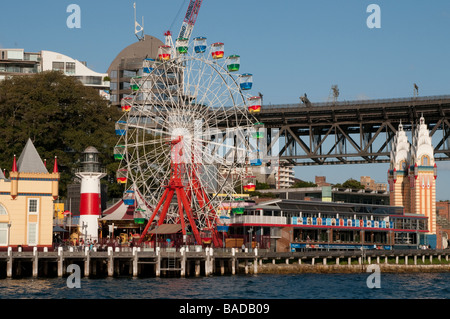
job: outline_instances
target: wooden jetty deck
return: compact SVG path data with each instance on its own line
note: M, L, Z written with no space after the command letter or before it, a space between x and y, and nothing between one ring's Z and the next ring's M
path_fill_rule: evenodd
M264 263L277 263L290 264L294 263L312 265L327 265L331 262L335 265L345 264L350 265L355 264L359 265L375 263L391 263L407 265L414 265L421 263L433 264L433 261L445 263L449 261L450 250L387 250L347 251L330 251L278 252L272 252L255 249L251 251L236 249L221 250L208 248L197 251L191 251L184 247L178 250L172 249L167 249L115 248L110 247L105 251L99 251L86 249L82 251L68 250L60 248L56 251L40 251L36 248L32 251L14 251L10 248L6 251L0 252L0 278L47 277L61 277L68 276L67 267L72 264L79 265L83 277L117 277L122 276L145 277L187 277L217 275L234 275L240 273L258 273L258 267Z

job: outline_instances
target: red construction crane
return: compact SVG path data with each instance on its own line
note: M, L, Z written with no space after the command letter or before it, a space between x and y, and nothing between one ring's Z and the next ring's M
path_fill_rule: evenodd
M203 0L191 0L188 7L182 26L178 36L178 38L181 38L190 39L194 26L196 22L201 5Z

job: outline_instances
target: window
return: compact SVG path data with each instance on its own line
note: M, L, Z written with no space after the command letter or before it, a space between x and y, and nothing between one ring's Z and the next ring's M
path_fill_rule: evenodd
M28 245L36 245L37 243L37 223L28 223L28 241Z
M76 78L82 82L83 84L88 85L101 85L102 83L102 77L94 76L77 76Z
M8 244L8 225L5 223L0 223L0 246L7 246Z
M425 155L423 156L422 157L422 161L421 165L424 166L428 166L429 164L429 157Z
M37 214L38 212L38 199L29 199L28 202L28 213L33 214Z
M7 50L7 59L10 60L24 60L24 51L20 49L18 50Z
M123 77L134 77L138 74L135 71L125 70L123 72Z
M74 75L76 73L75 64L74 62L67 62L66 65L66 74L69 74Z
M64 62L52 62L52 67L53 71L63 71L64 73Z
M406 162L405 161L401 161L400 164L401 171L402 170L406 170Z
M0 216L3 215L7 215L7 211L6 210L2 204L0 204Z
M38 223L39 215L38 217L39 209L39 199L35 198L29 198L28 201L28 212L27 235L27 244L30 245L36 245L38 242Z

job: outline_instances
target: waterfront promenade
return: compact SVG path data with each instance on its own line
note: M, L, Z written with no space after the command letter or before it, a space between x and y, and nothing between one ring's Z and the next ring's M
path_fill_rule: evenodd
M193 277L200 276L268 273L337 272L365 272L368 264L379 264L382 271L398 272L435 271L450 271L449 250L367 250L331 251L275 252L255 249L251 251L238 249L212 249L192 246L179 249L171 248L160 249L129 247L116 248L108 247L106 251L101 251L85 249L78 252L72 248L67 249L59 248L55 251L42 250L25 251L15 248L0 252L0 278L49 277L65 277L73 272L67 270L68 266L74 264L79 266L82 277L119 277L123 276L142 277Z

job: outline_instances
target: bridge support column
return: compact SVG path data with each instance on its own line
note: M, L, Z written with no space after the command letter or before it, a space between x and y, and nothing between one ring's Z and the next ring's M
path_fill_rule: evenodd
M232 248L231 253L232 251L231 267L232 276L233 275L237 274L236 273L236 263L235 248Z
M219 262L220 268L220 274L223 275L224 275L225 272L224 261L222 258Z
M181 258L180 263L181 263L180 267L181 267L180 275L181 277L185 277L186 275L186 252L184 247L182 247L180 251L181 253Z
M64 275L64 264L63 251L62 247L59 247L58 250L58 256L57 269L58 277L63 277Z
M109 278L114 276L114 262L113 253L113 249L112 247L108 247L108 259L107 268Z
M197 259L195 261L195 277L199 277L200 275L200 261L201 260Z
M161 267L161 259L160 250L158 246L156 249L157 260L156 261L156 267L155 265L156 269L155 271L156 273L156 277L160 277Z
M7 269L6 274L7 272L7 278L12 278L12 268L13 264L12 249L11 247L8 247L8 256L7 265Z
M85 254L84 271L84 275L85 277L89 277L90 273L90 258L89 249L87 246L85 249Z
M38 256L37 247L34 247L33 250L33 254L32 271L32 277L37 278L38 276Z
M137 248L135 247L133 247L133 277L137 277L138 275L138 259Z

